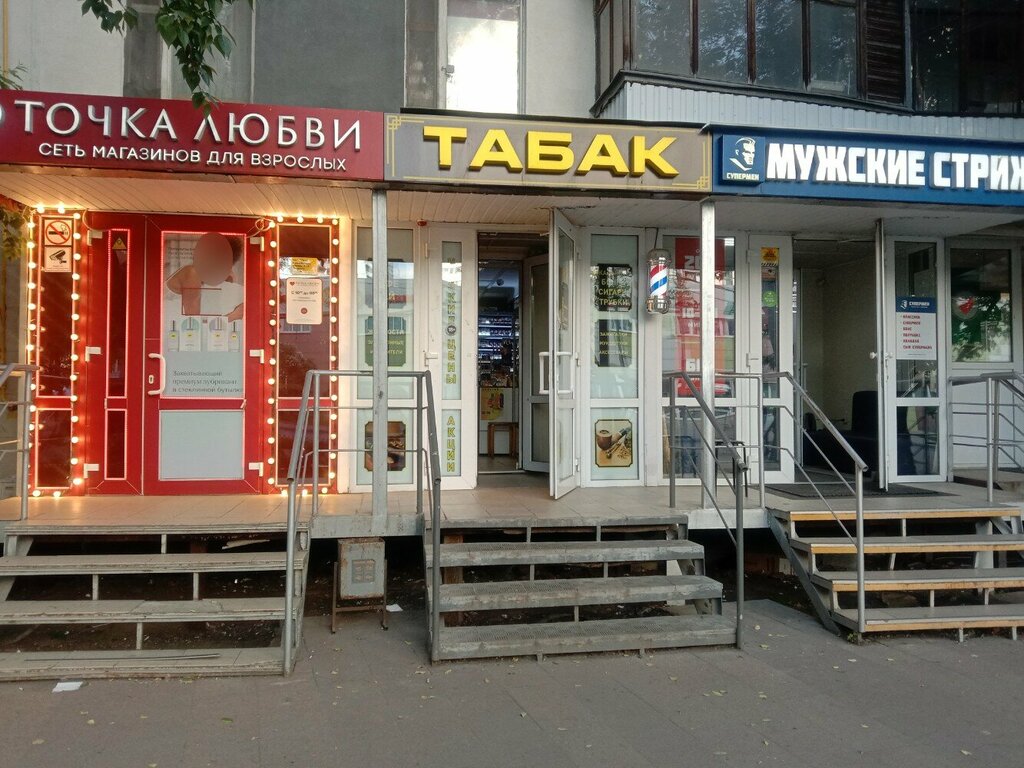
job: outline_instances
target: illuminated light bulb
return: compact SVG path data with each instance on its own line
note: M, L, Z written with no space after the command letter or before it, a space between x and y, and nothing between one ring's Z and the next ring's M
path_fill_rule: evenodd
M28 327L30 331L35 331L37 327L36 324L32 323L30 323Z
M275 346L276 345L276 341L275 339L271 339L270 338L269 343L271 346Z
M73 215L73 217L76 221L81 219L81 213L77 212L76 211Z
M83 482L81 477L77 477L73 479L72 484L75 486L81 486Z
M71 293L71 300L76 301L80 299L80 295L76 292Z
M270 243L270 247L273 248L277 248L278 243L277 242L276 240L271 240Z
M36 207L36 211L40 214L44 214L46 209L44 205L40 203Z
M74 253L72 258L76 261L80 261L82 257L81 253Z
M332 241L332 245L337 246L341 243L340 242L338 238L333 238Z
M337 420L338 416L338 414L333 412L330 414L330 418L333 422L333 420Z
M331 400L336 402L338 399L338 395L336 394L332 394L331 396Z
M33 405L30 405L29 407L29 411L34 413L37 409L37 406Z
M70 316L73 321L77 321L80 319L80 315L78 313L74 313Z
M276 379L272 378L269 378L267 381L268 385L269 385L273 386L276 382Z
M277 213L276 219L278 223L283 223L284 219L283 215L279 213L278 215Z
M75 341L77 341L79 337L77 333L71 333L69 336L70 340Z
M76 465L79 463L79 459L73 456L70 460L71 465Z
M337 321L337 317L335 316L331 316L330 318L330 322L332 323L336 323Z
M275 444L277 439L272 436L268 437L266 442L271 445Z
M339 221L337 218L333 218L331 222L333 226L334 224L336 227L339 223Z
M332 257L331 262L336 265L339 263L339 259L336 257Z
M61 496L61 492L59 490L55 490L52 495L53 495L54 498L58 498Z
M70 374L69 376L69 380L73 382L77 381L78 378L77 374Z
M309 490L304 488L301 493L302 497L307 497L309 494Z
M68 399L72 402L77 402L79 396L75 395L71 395ZM72 442L75 442L76 438L72 438Z
M332 480L336 478L336 473L332 471L330 472L329 473L329 479L333 479Z
M36 489L32 491L32 495L33 497L37 497L41 496L41 491L37 489Z
M268 228L270 229L274 229L272 228L276 227L276 222L273 220L268 220Z
M29 230L33 230L35 227L35 222L30 220L27 224L27 226Z
M66 209L63 203L59 203L56 210L58 214L63 215L66 211Z
M269 325L272 326L276 326L276 320L272 318L269 321Z
M272 278L269 282L270 287L276 287L277 285L277 280Z
M72 415L71 418L71 422L73 423L77 423L80 421L80 417L76 415Z
M37 388L36 384L34 383L33 382L30 386L31 391L35 391Z
M296 217L296 222L300 224L304 223L304 218L301 214Z
M79 273L75 272L76 273L72 273L72 279L75 281L82 279Z
M273 425L275 422L274 418L273 417L269 417L267 420L267 424L269 425Z
M275 401L275 400L273 397L269 397L267 403L273 405Z
M331 296L331 300L330 298L331 303L336 303L338 302L338 298L335 296Z
M78 355L73 353L70 357L71 361L76 362L80 359Z
M276 305L276 301L274 299L270 299L268 303L269 303L269 306L274 306Z
M72 436L69 441L73 444L78 444L79 440L78 436Z
M33 344L27 344L25 348L26 350L30 352L34 350L35 348Z
M267 261L267 266L273 268L275 264L275 261L271 259Z
M29 304L28 302L27 308L30 310L35 310L37 307L35 303L30 302Z
M330 362L334 363L337 362L337 357L333 355L330 358Z
M282 489L280 492L281 496L285 497L289 494L288 493L286 489ZM271 480L270 483L271 485L275 484L275 481Z
M75 232L73 235L73 239L78 240L80 240L82 236L80 232Z
M27 285L30 290L34 290L37 287L35 282L29 282Z
M275 459L272 457L268 457L267 462L268 465L272 465L275 463Z
M332 440L336 440L337 438L337 434L333 433L330 434L330 439Z
M327 487L323 487L320 489L320 493L322 494L326 494L328 493L328 489Z
M28 267L33 270L37 268L37 263L33 261L29 261L31 262L28 262Z
M276 358L271 357L269 361L269 365L274 366L276 365Z
M333 343L337 343L339 338L339 337L335 335L331 337L331 342Z
M319 215L315 218L318 224L323 224L324 222L324 217L323 215Z
M35 247L35 243L32 241L28 241L27 243L26 241L26 246L29 250L33 250Z
M337 453L335 452L330 452L329 456L331 460L336 460L337 458ZM333 473L332 476L333 478Z
M339 278L335 276L336 277L332 277L331 280L332 284L336 284L335 285L339 283Z

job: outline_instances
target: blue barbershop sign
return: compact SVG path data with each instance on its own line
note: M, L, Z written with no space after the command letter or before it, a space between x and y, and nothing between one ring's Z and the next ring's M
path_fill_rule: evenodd
M749 130L714 134L714 193L779 197L1015 207L1024 207L1024 145L907 138L862 134Z

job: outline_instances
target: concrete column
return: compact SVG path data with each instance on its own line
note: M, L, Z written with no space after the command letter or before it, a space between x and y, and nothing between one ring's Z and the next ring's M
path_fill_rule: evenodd
M711 200L706 200L701 203L700 283L701 287L701 392L710 407L714 410L715 368L715 300L716 236L715 203ZM714 453L708 446L715 446L715 435L711 421L705 416L701 422L704 437L702 471L705 487L715 489L716 480ZM703 498L704 507L710 506L710 500Z
M373 364L372 368L373 398L372 415L373 431L372 459L374 468L372 474L372 533L379 536L385 533L388 510L387 501L387 481L388 391L387 369L388 355L388 274L387 241L387 195L385 190L373 190L372 196L373 344Z

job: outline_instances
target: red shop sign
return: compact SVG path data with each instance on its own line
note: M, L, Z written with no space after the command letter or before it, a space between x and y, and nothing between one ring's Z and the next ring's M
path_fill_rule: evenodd
M374 112L220 103L207 115L187 101L124 98L0 90L0 164L191 173L313 178L344 181L379 181L383 179L383 114Z

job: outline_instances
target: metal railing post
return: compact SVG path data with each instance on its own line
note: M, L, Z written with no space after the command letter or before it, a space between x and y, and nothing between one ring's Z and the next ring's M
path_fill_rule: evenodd
M858 631L862 636L866 631L865 580L865 557L864 524L863 483L863 468L859 465L855 465L856 511L857 589Z
M30 471L31 437L32 432L30 428L33 414L34 391L32 387L34 376L33 372L27 370L22 373L19 399L25 404L22 408L20 426L21 437L20 474L19 483L20 505L20 520L25 521L28 517L29 477Z
M744 539L744 500L740 488L741 477L743 469L738 461L733 458L733 485L736 501L735 511L736 515L736 566L737 570L736 579L736 647L741 650L743 646L742 626L745 598L745 562Z
M763 509L765 505L766 484L765 479L765 446L764 423L765 416L764 409L764 382L762 377L754 380L758 392L757 401L757 419L760 430L758 440L759 466L759 484L760 504ZM780 424L782 412L780 407L776 425L781 447L782 433ZM777 384L779 388L780 400L782 382L778 379Z
M296 495L295 480L290 482L287 509L286 583L284 632L283 633L284 659L284 674L291 674L293 659L294 627L294 571L295 549L294 544L296 533Z
M673 509L676 508L676 476L675 472L676 450L675 420L676 416L676 391L677 379L673 377L669 379L670 388L669 397L669 421L668 425L669 447L669 508Z
M998 449L997 444L998 436L998 383L992 378L988 378L986 384L986 415L987 449L988 453L987 462L987 476L986 483L988 503L994 503L995 470L998 460Z
M317 515L319 507L320 486L319 488L320 472L320 401L321 379L319 371L313 371L314 380L313 393L314 397L313 412L313 433L312 456L313 463L312 482L312 516Z
M423 516L423 484L426 456L424 451L423 436L423 390L424 380L423 376L416 376L416 423L417 445L416 453L417 469L416 479L417 485L417 516Z

